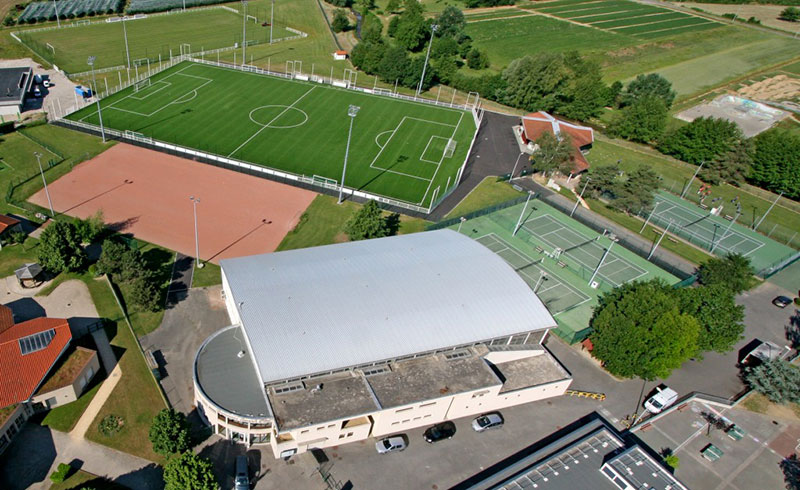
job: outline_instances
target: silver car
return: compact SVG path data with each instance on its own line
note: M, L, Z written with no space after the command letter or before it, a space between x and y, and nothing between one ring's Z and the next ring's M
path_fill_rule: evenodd
M376 449L379 454L386 454L386 453L403 451L407 446L406 440L404 436L399 435L395 436L391 436L380 440L376 443Z
M472 428L477 432L482 432L489 429L501 427L504 423L504 419L500 413L495 412L482 415L474 419L472 423Z

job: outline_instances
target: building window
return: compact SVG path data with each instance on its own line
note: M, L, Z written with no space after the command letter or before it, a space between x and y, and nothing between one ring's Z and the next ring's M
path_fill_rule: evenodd
M394 413L399 413L411 410L413 410L414 407L408 407L406 408L399 409Z
M309 432L309 430L303 430L302 429L301 434L305 434Z
M326 427L330 428L334 428L336 424L331 424Z
M21 428L25 421L24 414L21 414L16 418L15 423L16 425Z
M13 438L14 436L17 432L17 427L13 424L9 425L7 433L7 434L9 438Z
M430 403L425 403L420 405L420 408L436 405L438 403L436 402L428 402Z
M347 437L352 437L354 434L354 432L348 432L347 435Z
M344 434L340 434L338 437L338 439L342 439L346 437L346 435Z
M392 422L391 425L397 425L401 422L398 421L394 421L396 422Z
M316 428L317 431L324 430L325 428L325 426L321 426Z
M0 452L2 452L9 442L8 438L4 435L3 435L1 436L0 437Z
M87 379L91 379L93 376L94 372L92 367L90 365L87 371Z

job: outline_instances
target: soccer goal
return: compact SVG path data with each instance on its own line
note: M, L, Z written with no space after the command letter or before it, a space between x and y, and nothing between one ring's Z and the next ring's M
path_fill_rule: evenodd
M152 137L148 137L141 133L128 130L124 130L124 137L128 139L150 143L152 143Z
M444 158L449 158L453 157L456 147L457 143L455 139L450 138L447 143L444 152Z
M151 79L148 78L135 83L134 86L134 93L135 93L145 88L147 88L151 86Z
M382 88L377 87L373 89L373 90L376 95L390 96L394 96L395 95L393 91L394 90Z

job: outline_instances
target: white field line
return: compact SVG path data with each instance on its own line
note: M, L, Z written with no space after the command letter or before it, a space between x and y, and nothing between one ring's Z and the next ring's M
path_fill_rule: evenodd
M433 175L430 180L429 184L423 197L420 201L418 205L422 206L422 204L425 200L435 179L437 174L441 167L441 164L444 159L444 151L439 161ZM450 139L454 139L456 133L460 125L463 118L464 113L462 112L450 138ZM430 204L433 205L433 203Z
M425 159L424 157L430 146L431 142L435 139L441 139L446 141L450 141L448 139L440 136L432 135L434 136L431 136L428 142L419 159L424 162L434 164L438 164L439 162L434 161Z
M134 96L133 93L130 97L131 99L140 100L144 100L152 95L161 91L167 88L172 85L171 83L162 81L157 81L150 86L158 84L159 86L157 89L150 91L145 96L141 97ZM138 94L139 92L135 90L134 94Z
M430 182L430 180L426 178L384 168L376 165L376 163L384 150L389 144L391 140L398 131L406 119L413 119L421 121L430 122L425 120L415 118L407 116L404 116L394 130L391 130L392 133L378 153L370 164L370 168L377 170L415 179ZM384 132L380 134L386 133Z
M265 125L240 145L232 152L228 155L228 159L229 158L248 143L265 129L267 129L274 122L278 119L300 101L313 91L317 87L313 87L310 89L301 96L295 100L292 104L286 107L283 111L273 118L270 122Z

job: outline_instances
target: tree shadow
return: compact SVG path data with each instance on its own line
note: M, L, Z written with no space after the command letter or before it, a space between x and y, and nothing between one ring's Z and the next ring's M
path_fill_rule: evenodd
M140 217L136 216L137 217L130 217L123 220L106 224L106 226L110 231L115 233L119 233L129 228L134 225L138 222Z
M143 467L115 478L110 482L107 480L100 478L101 481L105 480L105 484L90 485L89 482L81 485L81 488L86 487L91 487L97 490L115 490L132 489L155 490L164 488L163 475L163 468L155 463L151 463Z
M397 234L399 230L401 224L400 215L399 213L392 213L385 217L385 222L389 232L389 236L393 236Z

